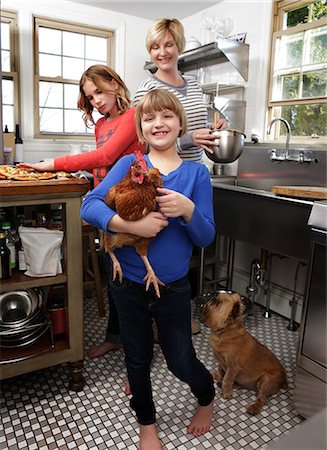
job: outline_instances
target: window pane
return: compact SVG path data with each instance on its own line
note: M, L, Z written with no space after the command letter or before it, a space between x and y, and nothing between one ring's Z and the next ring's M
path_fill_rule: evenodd
M14 132L14 106L7 105L3 105L2 114L3 112L3 126L4 128L6 124L9 132Z
M286 28L289 28L297 25L301 23L306 23L308 22L309 14L309 9L308 5L303 7L289 11L285 13L286 19Z
M7 23L1 22L1 49L10 50L10 25Z
M61 55L61 32L62 31L43 27L39 27L39 52L54 54Z
M40 54L39 57L39 72L40 76L57 77L61 77L61 57L59 56L54 56L50 55Z
M103 61L95 60L91 60L87 59L89 60L85 60L85 70L89 68L91 66L99 64L102 65L107 65L107 63Z
M39 84L39 107L63 107L63 85L59 83L41 82Z
M83 58L84 56L84 35L76 33L70 32L63 32L63 55L68 56L80 57Z
M60 133L63 132L63 110L55 109L40 108L40 131L43 132L56 132Z
M313 4L312 13L312 19L313 21L327 16L327 7L326 0L321 0L319 1L318 1Z
M320 27L313 30L307 32L308 34L308 40L310 43L310 49L309 53L310 57L309 63L314 63L318 62L318 63L327 61L327 26L325 27Z
M289 36L284 36L280 38L276 41L275 64L275 69L287 68L299 66L302 62L303 40L303 33L299 33Z
M83 133L85 132L85 128L84 123L82 119L82 114L80 111L76 110L65 110L64 117L64 131L68 133Z
M100 61L105 62L107 61L107 41L105 38L90 36L86 36L86 48L85 57L91 59L96 59Z
M289 122L291 127L292 136L309 136L316 138L326 136L327 132L327 104L323 103L312 104L285 106L281 107L281 116ZM281 127L281 134L285 134L284 127Z
M75 58L64 57L63 60L63 77L67 79L74 80L79 80L81 76L84 71L84 60Z
M282 76L282 99L290 99L299 98L299 85L300 77L298 74L284 76Z
M2 82L2 100L4 104L9 104L13 105L14 103L14 84L12 80L7 80L3 79Z
M2 50L1 53L1 57L2 71L5 71L10 72L10 52L6 50Z
M302 97L314 97L327 96L327 70L316 72L311 72L303 74L303 90Z
M77 109L77 105L79 93L79 86L77 85L73 85L65 84L64 87L64 107L66 108Z

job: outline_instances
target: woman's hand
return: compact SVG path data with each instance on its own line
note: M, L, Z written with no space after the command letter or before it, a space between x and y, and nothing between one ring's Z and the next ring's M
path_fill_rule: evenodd
M53 170L55 169L54 164L54 159L51 159L37 163L29 164L31 163L25 163L25 162L17 164L18 167L21 168L30 168L39 171L46 171Z
M213 129L216 130L223 130L228 128L229 124L229 122L223 117L222 117L214 124L213 125Z
M166 217L182 217L187 224L191 220L194 210L195 206L193 202L188 198L182 194L178 192L164 188L157 188L157 192L160 196L155 197L160 209L160 212Z
M213 153L210 147L210 146L214 145L214 140L218 137L216 137L211 134L212 129L211 131L208 127L204 129L199 129L195 130L192 134L192 138L195 145L204 149L210 152L211 153Z

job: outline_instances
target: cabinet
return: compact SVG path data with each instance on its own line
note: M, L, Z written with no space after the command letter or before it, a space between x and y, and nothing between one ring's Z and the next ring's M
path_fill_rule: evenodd
M213 122L213 117L215 110L219 110L230 122L233 127L244 132L245 118L245 112L246 104L244 98L244 87L240 83L228 82L221 82L219 73L216 74L217 78L215 82L211 80L208 82L200 71L206 68L227 62L231 64L236 73L240 75L242 80L248 81L249 45L228 39L224 38L217 38L216 41L185 52L180 55L178 59L178 68L182 73L189 72L193 72L201 84L204 94L204 100L208 107L208 116L209 122ZM143 69L148 70L152 73L156 73L156 66L152 63L146 63Z
M68 180L56 180L33 182L24 182L6 181L0 182L0 206L3 208L23 206L35 206L57 204L61 204L64 211L63 273L53 277L44 277L38 278L28 277L21 273L15 272L12 278L1 282L0 293L22 289L50 286L65 285L67 293L67 308L68 328L67 339L54 341L54 347L48 349L46 340L42 338L30 346L19 348L1 349L0 366L0 378L4 379L41 369L64 363L69 363L70 373L69 388L77 391L83 389L84 381L82 373L84 353L83 342L83 283L82 252L82 226L80 215L81 196L89 190L89 181L73 178Z

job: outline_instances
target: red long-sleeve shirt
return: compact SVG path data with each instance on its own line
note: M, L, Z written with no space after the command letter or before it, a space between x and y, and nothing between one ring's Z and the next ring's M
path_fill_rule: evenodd
M138 151L145 152L145 145L139 143L136 133L134 121L135 108L133 107L121 115L110 121L106 121L105 117L100 118L97 122L95 127L96 149L82 154L61 157L55 158L54 162L55 170L75 171L82 170L93 172L95 187L104 178L111 167L120 157Z

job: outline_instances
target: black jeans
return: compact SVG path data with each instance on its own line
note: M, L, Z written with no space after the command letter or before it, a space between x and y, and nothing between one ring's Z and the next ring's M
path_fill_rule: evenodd
M169 369L180 380L188 383L199 404L203 406L209 405L213 399L215 394L213 380L211 374L197 358L192 342L191 323L190 286L187 277L183 278L161 288L161 296L158 300L153 291L147 293L143 285L124 279L122 284L111 281L110 285L111 293L117 308L128 376L132 393L131 406L135 411L139 423L145 425L155 423L156 417L150 378L150 367L153 356L153 344L152 317L157 323L159 341Z
M107 283L107 294L109 306L109 314L105 341L112 343L121 343L120 330L119 321L116 306L111 294L110 289L110 281L112 278L112 269L110 256L105 252L103 251L102 257L102 261L104 262L105 271Z

